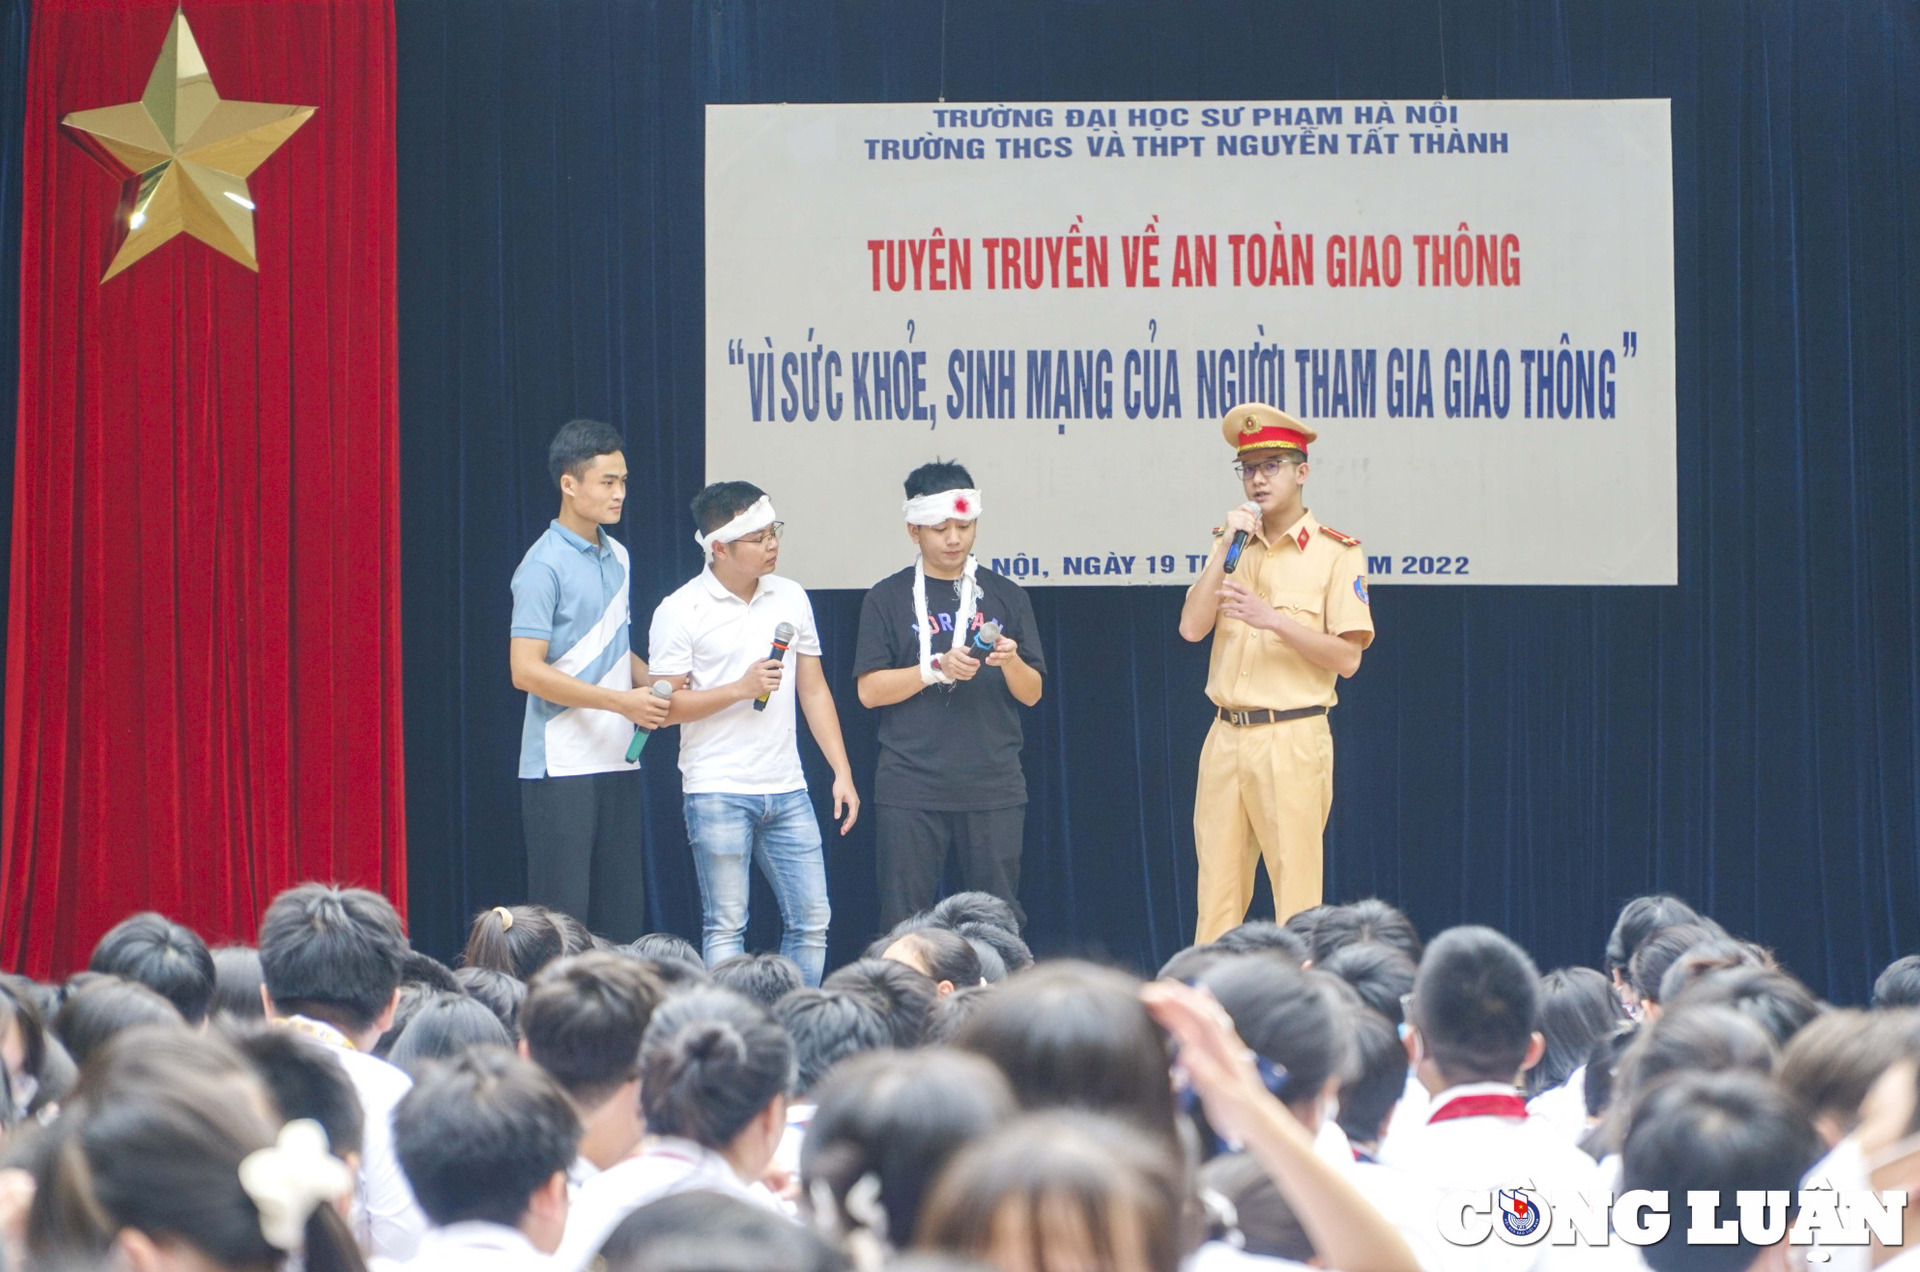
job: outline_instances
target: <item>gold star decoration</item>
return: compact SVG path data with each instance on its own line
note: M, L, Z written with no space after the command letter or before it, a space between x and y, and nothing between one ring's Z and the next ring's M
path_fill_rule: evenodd
M102 280L103 283L181 233L191 236L257 272L252 202L246 178L314 114L315 107L221 100L183 12L177 9L143 94L137 102L69 113L61 122L96 159L126 180L116 220L124 236Z

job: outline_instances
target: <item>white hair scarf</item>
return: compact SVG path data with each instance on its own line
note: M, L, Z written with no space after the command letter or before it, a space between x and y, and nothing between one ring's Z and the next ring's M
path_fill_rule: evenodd
M910 525L932 528L951 520L967 522L977 520L982 505L978 489L955 489L910 498L904 504L904 515ZM952 683L951 678L937 666L932 646L932 620L927 601L923 557L916 555L913 595L917 614L920 673L923 685ZM967 637L978 596L976 557L969 554L960 583L951 648L961 648Z
M764 529L776 521L777 517L769 496L763 495L756 501L725 524L706 534L698 532L694 536L703 553L710 555L711 545L718 543L732 543L756 531Z
M904 505L905 520L910 524L923 527L939 526L950 519L966 522L977 520L981 506L980 492L976 489L955 489L909 498Z

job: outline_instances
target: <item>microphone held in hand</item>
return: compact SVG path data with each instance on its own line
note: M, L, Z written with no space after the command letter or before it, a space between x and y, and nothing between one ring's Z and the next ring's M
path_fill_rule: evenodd
M796 631L792 624L783 622L776 627L770 652L768 658L772 660L783 660ZM773 691L769 690L754 700L754 711L765 711Z
M1228 548L1222 568L1226 574L1232 574L1235 570L1241 555L1249 539L1249 533L1243 530L1236 531ZM1257 516L1261 514L1258 503L1249 501L1242 506Z
M1002 627L997 620L986 620L974 633L969 644L969 652L977 657L983 657L991 653L1002 634Z
M626 753L626 760L630 763L637 763L652 731L636 725L633 738ZM670 699L674 691L671 683L666 680L656 680L651 687L651 691L654 696L661 699Z

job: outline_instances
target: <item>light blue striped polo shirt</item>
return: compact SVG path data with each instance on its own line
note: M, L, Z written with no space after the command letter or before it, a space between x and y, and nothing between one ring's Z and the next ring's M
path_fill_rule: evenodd
M630 630L630 573L626 548L602 530L596 546L554 521L524 556L513 577L512 637L547 640L547 663L577 679L614 689L632 689ZM615 712L561 706L528 693L519 770L521 779L635 770L624 756L634 733L632 722Z

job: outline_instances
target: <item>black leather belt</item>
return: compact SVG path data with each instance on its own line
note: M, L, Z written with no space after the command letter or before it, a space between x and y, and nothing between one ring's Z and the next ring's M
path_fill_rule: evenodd
M1225 708L1218 708L1218 719L1236 726L1260 725L1324 715L1328 710L1325 705L1277 711L1266 709L1247 711L1231 711Z

